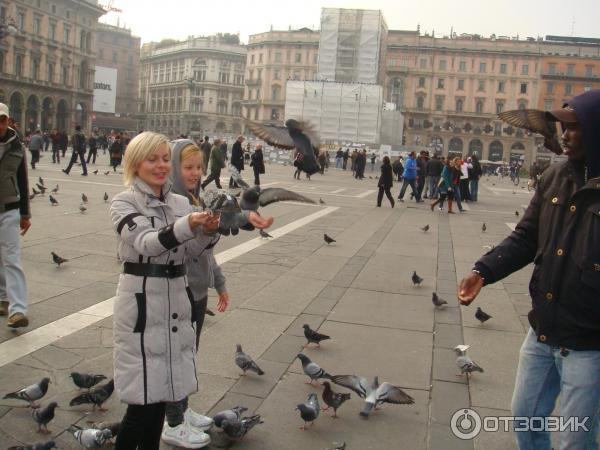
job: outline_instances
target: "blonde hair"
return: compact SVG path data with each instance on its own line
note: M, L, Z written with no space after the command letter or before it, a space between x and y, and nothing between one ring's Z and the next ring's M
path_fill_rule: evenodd
M194 144L189 144L184 147L180 153L180 162L182 162L186 159L192 156L199 155L200 157L200 165L202 169L204 166L204 154L198 146ZM203 170L201 170L203 176L204 175Z
M171 152L167 137L161 134L150 132L144 132L139 134L129 142L124 157L124 183L127 187L132 185L137 175L137 170L140 163L150 157L161 145L165 145L169 153Z

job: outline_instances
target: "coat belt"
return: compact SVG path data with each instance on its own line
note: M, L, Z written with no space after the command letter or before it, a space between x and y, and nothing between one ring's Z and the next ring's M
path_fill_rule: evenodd
M186 274L186 268L184 264L177 265L167 264L159 264L141 263L125 262L124 264L123 273L138 276L152 277L169 278L175 278L183 276Z

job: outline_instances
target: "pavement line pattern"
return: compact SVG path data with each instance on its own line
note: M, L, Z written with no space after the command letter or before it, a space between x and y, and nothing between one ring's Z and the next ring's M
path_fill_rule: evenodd
M49 345L62 338L68 336L112 315L115 296L92 306L37 328L0 344L0 368L31 353ZM272 239L255 238L215 255L215 259L219 264L223 264L261 246L266 244L339 209L339 207L328 207L299 219L270 232Z
M376 192L376 190L368 190L364 192L355 196L355 198L364 198Z
M516 227L517 223L511 223L507 222L506 225L512 230L510 231L514 231Z
M342 189L338 189L330 192L333 194L335 194L340 193L346 190L346 188L340 188Z

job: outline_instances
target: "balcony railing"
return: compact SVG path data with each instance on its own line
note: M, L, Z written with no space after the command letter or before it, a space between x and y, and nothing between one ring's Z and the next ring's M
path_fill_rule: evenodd
M541 74L541 78L545 80L570 81L589 82L593 82L600 83L600 76L592 74L588 76L589 75L580 75L564 73L561 72L557 73L551 73L547 72Z

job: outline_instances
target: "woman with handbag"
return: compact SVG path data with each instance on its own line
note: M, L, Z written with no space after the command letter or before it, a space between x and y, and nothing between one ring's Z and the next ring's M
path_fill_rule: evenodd
M430 205L431 211L434 211L435 206L439 204L440 211L442 211L445 200L448 199L448 214L455 214L452 210L454 195L453 172L448 161L443 168L438 186L439 198Z

